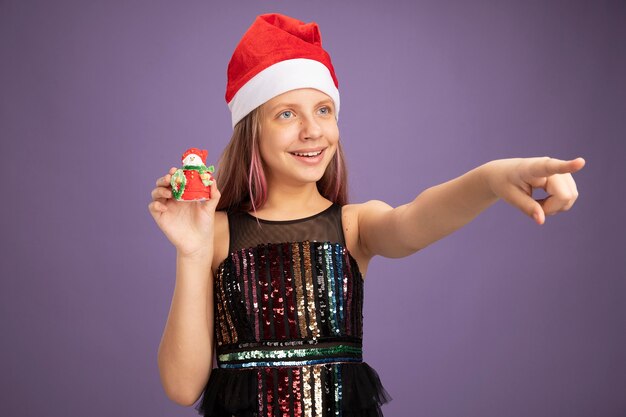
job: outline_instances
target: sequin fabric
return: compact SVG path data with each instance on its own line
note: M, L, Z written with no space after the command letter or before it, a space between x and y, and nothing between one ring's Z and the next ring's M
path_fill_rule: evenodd
M213 409L215 416L298 417L381 415L377 405L383 403L380 382L374 371L362 361L362 322L363 280L357 264L343 243L305 240L300 242L266 243L232 251L218 268L214 279L216 352L218 368L214 370L206 390L203 410ZM244 390L230 405L216 406L212 403L231 395L226 388L214 386L221 383L237 391ZM344 401L349 395L355 408L378 410L376 415L347 411ZM244 397L248 399L245 411L236 403ZM370 391L370 396L355 395L362 388ZM237 374L246 375L248 383L238 379ZM370 402L361 403L361 396Z
M215 278L217 351L219 368L233 369L246 368L256 369L258 374L258 416L312 416L341 415L341 363L362 362L362 293L363 283L355 261L340 243L303 241L277 244L268 244L236 251L221 265Z

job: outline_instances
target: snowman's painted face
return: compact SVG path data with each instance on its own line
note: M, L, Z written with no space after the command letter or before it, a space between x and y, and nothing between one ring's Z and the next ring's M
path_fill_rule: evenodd
M202 158L197 155L193 154L189 154L186 158L183 159L183 165L196 166L198 166L203 165Z

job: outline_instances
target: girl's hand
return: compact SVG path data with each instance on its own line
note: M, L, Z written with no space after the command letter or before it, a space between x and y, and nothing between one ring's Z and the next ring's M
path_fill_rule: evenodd
M486 180L493 193L510 204L518 208L535 220L539 224L544 224L546 215L553 215L571 208L578 196L578 192L572 174L582 169L586 161L582 158L567 161L545 157L538 158L507 159L492 161L487 164ZM541 188L549 195L545 198L537 200L532 198L532 191L537 188Z
M199 202L179 202L173 198L170 184L171 176L176 172L176 168L172 167L168 174L156 180L156 187L151 192L152 200L148 207L150 212L157 224L177 250L180 255L189 256L212 257L214 230L214 224L215 212L220 196L215 180L211 186L211 200Z

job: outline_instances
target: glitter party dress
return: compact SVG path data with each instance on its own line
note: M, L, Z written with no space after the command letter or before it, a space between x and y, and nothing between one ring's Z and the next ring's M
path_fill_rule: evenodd
M356 261L346 249L341 220L341 206L334 204L320 213L303 219L288 221L270 221L258 219L245 212L228 213L230 234L229 255L218 267L214 282L215 325L217 368L213 369L200 401L195 408L200 414L212 417L321 417L332 416L355 417L382 417L380 405L390 400L374 370L362 360L362 317L363 283Z

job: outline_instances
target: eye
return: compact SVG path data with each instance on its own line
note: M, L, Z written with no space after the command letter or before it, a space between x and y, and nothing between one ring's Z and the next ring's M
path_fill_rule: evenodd
M278 117L282 119L287 119L291 118L293 114L292 111L287 110L280 113Z
M331 112L331 110L329 106L323 106L318 110L320 114L325 115L330 114Z

